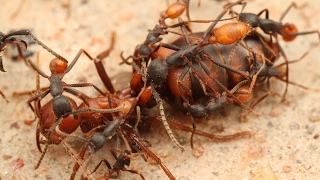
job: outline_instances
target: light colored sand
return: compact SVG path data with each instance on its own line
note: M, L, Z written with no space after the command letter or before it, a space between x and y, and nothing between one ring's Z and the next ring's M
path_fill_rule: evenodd
M254 135L249 139L243 139L231 142L217 143L202 137L195 137L195 151L189 147L189 135L176 130L176 135L183 141L186 151L182 153L170 141L168 137L163 134L163 129L155 129L152 133L143 135L153 144L152 150L158 154L177 179L249 179L266 171L273 173L279 179L319 179L320 166L319 161L320 157L319 140L314 138L320 131L319 122L310 122L311 112L320 118L320 98L318 92L304 90L296 86L290 86L287 98L290 102L290 106L280 103L280 98L272 96L258 105L255 109L261 115L259 119L251 116L248 122L239 123L240 109L233 106L226 107L226 118L216 113L212 119L196 126L201 130L210 131L212 126L222 124L225 128L223 135L245 130L250 130ZM105 61L107 71L113 79L117 80L117 90L127 85L130 67L118 65L121 50L126 56L132 54L136 45L142 43L148 32L157 22L160 11L165 10L166 4L163 0L146 1L138 0L116 1L89 1L85 4L80 4L80 0L70 5L70 17L67 18L68 11L63 6L68 0L54 1L36 1L26 0L19 14L15 18L10 19L11 14L15 11L20 1L2 1L0 7L1 31L5 33L12 29L31 28L36 35L50 47L71 61L81 47L94 56L109 46L109 39L112 31L117 32L117 39L116 46L111 55ZM8 72L0 74L0 88L7 96L11 102L7 104L0 98L0 179L68 179L72 171L74 161L64 149L62 145L50 147L39 169L35 171L34 168L40 156L35 143L35 136L36 124L27 127L23 121L34 117L26 102L30 96L12 97L11 93L31 90L35 89L35 73L21 61L14 62L2 54L5 68ZM319 45L302 62L290 65L290 79L307 87L320 88L320 79ZM308 0L301 0L296 3L304 8L291 10L284 22L294 22L300 30L311 30L320 28L320 2ZM86 57L82 57L72 70L64 79L68 83L84 81L92 82L103 88L91 62ZM269 8L270 18L279 19L280 15L292 1L285 0L280 2L275 0L263 1L256 0L248 3L245 11L256 13L265 8ZM191 17L195 19L214 19L221 10L222 5L218 2L202 0L201 7L196 7L197 1L191 3ZM293 43L282 43L289 59L297 59L309 48L311 43L318 42L316 35L297 38ZM165 175L159 166L145 163L139 159L132 161L132 167L140 170L147 179L166 179ZM49 74L48 63L53 56L36 46L29 48L33 50L39 50L41 67L45 72ZM282 93L284 89L283 83L276 81L271 81L272 90ZM25 166L16 170L12 170L12 162L19 158L23 160ZM122 173L121 179L141 179L137 176L127 173ZM94 91L89 88L85 88L84 92L95 95ZM96 157L105 157L104 153L109 154L107 148ZM42 79L41 83L42 87L48 84L47 79ZM203 154L198 157L193 155L198 151L203 150ZM195 25L191 28L204 29Z

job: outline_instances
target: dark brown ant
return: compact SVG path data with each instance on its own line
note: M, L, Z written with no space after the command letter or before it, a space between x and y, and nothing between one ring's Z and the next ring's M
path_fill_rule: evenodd
M136 174L139 174L140 176L143 180L145 179L143 175L137 171L135 170L131 170L124 167L130 165L130 157L128 157L130 154L130 152L126 150L123 153L125 154L120 154L117 158L116 151L112 149L110 149L110 151L112 155L116 160L116 161L112 167L111 166L109 162L105 159L102 159L99 163L91 173L94 173L100 166L103 161L110 171L107 173L103 176L105 179L114 178L119 178L120 176L120 171L125 171ZM113 175L114 174L116 175Z

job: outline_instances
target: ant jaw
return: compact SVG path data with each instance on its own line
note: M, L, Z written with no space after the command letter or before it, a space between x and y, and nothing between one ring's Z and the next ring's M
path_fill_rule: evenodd
M2 57L0 55L0 71L5 72L6 72L3 67Z

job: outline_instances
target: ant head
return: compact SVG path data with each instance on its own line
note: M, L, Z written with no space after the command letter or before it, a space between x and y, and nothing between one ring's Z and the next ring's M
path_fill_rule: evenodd
M284 41L290 41L294 40L297 36L298 35L291 35L289 34L294 34L298 32L297 28L294 24L290 23L287 23L283 25L282 30L282 37Z
M55 59L51 60L49 67L52 74L63 74L66 70L68 66L68 63L58 58L53 58Z
M11 33L6 35L1 32L0 33L0 51L6 50L5 49L8 44L15 44L22 43L25 47L26 49L27 47L27 43L23 40L13 37L14 35L18 35L17 34Z

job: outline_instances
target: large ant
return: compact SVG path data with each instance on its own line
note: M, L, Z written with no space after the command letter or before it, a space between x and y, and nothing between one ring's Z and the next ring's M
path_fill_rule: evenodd
M248 79L251 79L247 73L232 67L219 60L219 61L212 60L208 55L199 61L202 49L203 44L199 43L192 43L186 38L185 39L190 46L186 48L162 43L161 45L155 48L153 52L149 51L150 54L153 60L148 66L148 72L147 77L151 87L153 96L159 106L161 117L168 133L172 140L178 147L182 149L182 146L175 139L166 121L162 100L161 96L172 100L176 98L183 98L184 103L183 106L190 112L192 117L199 118L203 118L208 115L206 108L203 108L198 105L190 105L190 98L193 104L199 99L203 97L203 93L207 95L207 100L211 97L215 97L209 107L210 112L228 103L236 103L251 111L251 109L245 106L240 100L235 97L234 92L244 84L244 81L234 87L231 91L227 89L228 76L226 74L226 70L236 73ZM131 82L131 87L135 93L140 92L141 84L138 79L142 80L143 72L137 70L140 66L137 67L134 63L132 64L137 71L135 72ZM178 24L171 26L175 27L181 26L183 35L186 36L186 27L181 20ZM163 47L167 47L175 51L168 54L163 54L159 51ZM154 59L162 55L162 59ZM232 96L232 98L227 98L227 96ZM195 130L195 125L193 121L193 126ZM241 2L238 2L233 5L239 4ZM190 73L190 79L188 74L188 73ZM147 64L147 61L143 61ZM215 99L219 99L216 102ZM222 93L224 91L227 93Z
M231 43L237 42L234 48L235 50L238 44L242 40L254 30L254 28L260 27L264 33L270 35L270 41L272 44L272 37L276 38L275 39L275 44L278 50L283 57L286 64L286 71L285 75L287 84L284 92L283 97L284 98L287 92L289 81L289 74L288 59L285 52L280 45L278 39L278 35L281 35L284 41L291 41L295 39L299 35L305 35L310 34L317 33L320 40L320 34L318 30L301 32L298 32L297 28L294 24L290 23L286 23L284 24L281 22L285 16L292 7L296 7L296 3L292 3L284 12L280 17L279 22L269 19L269 10L265 9L257 14L249 13L243 13L242 10L246 7L246 2L242 2L242 0L240 0L238 4L243 4L243 6L240 14L232 11L230 11L238 16L238 22L228 23L216 29L212 29L215 27L216 23L212 23L212 24L203 35L203 38L208 38L208 43L233 44ZM217 19L219 19L227 12L226 9L230 9L234 4L227 7L218 17ZM233 49L230 54L229 59L230 60L232 59L235 52ZM265 11L265 19L259 18ZM207 35L212 34L212 37Z
M111 113L123 109L123 107L103 109L99 108L83 107L85 108L78 108L74 100L62 94L65 91L70 93L82 99L87 104L89 104L87 100L89 97L82 93L70 87L78 87L93 86L96 90L102 94L105 94L101 90L91 83L67 84L61 80L65 74L69 72L76 62L83 51L92 61L94 59L85 51L82 48L68 67L67 62L57 58L53 59L50 63L50 68L52 75L48 76L44 73L30 60L27 60L38 74L46 78L48 78L51 84L43 93L39 93L27 101L30 107L35 113L39 120L37 131L37 147L41 153L39 134L43 134L46 138L46 147L36 167L37 170L46 152L49 144L58 144L67 136L76 130L81 123L81 116L76 115L79 113L84 113L88 111L92 111L98 113ZM54 98L42 107L41 108L40 102L49 92ZM99 57L103 57L107 56L113 45L107 50L100 54ZM30 104L35 100L35 108Z

